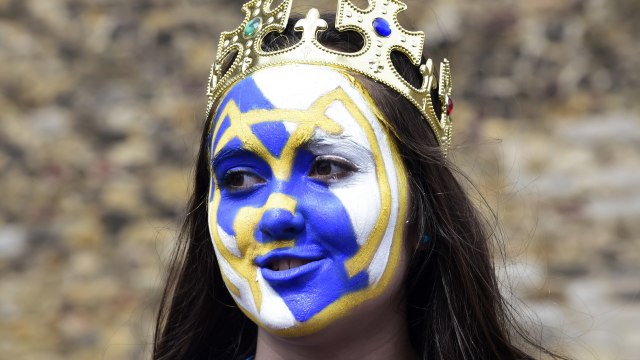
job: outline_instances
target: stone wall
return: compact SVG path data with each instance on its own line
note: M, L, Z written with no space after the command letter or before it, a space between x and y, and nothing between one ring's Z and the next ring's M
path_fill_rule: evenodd
M184 212L205 103L204 87L220 31L236 27L241 18L237 1L173 0L0 0L0 204L0 354L14 359L137 359L148 353L153 316L164 266ZM456 143L452 158L472 179L499 220L496 227L507 247L508 260L498 266L508 292L523 300L523 321L533 328L542 327L542 339L577 358L634 359L640 351L640 125L636 96L640 83L640 3L634 0L442 1L411 1L402 22L426 31L429 56L451 58L454 75ZM295 5L301 13L314 2Z

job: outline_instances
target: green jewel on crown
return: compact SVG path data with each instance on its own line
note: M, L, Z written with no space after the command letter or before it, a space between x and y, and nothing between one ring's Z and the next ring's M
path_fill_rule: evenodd
M258 17L252 19L252 20L248 22L243 31L243 37L247 39L253 38L258 32L260 29L262 25L262 19Z
M364 38L364 47L355 53L346 53L326 48L317 41L317 34L327 29L328 25L315 8L309 10L306 17L295 24L295 31L302 32L301 40L287 48L270 52L263 51L261 47L263 38L269 33L284 31L291 12L292 0L283 0L276 8L270 8L274 0L252 0L241 6L246 18L235 31L222 32L215 61L212 66L207 91L208 98L207 117L213 110L213 106L223 93L236 82L263 68L288 64L312 64L334 67L363 75L373 80L388 86L402 95L418 109L429 124L445 154L451 143L452 129L451 112L453 107L450 63L445 59L441 62L438 75L431 59L421 63L424 40L424 32L405 30L397 20L398 13L408 8L400 0L369 0L369 6L365 9L358 8L349 0L338 0L335 25L338 31L356 31ZM423 79L420 87L415 87L402 77L395 68L391 60L392 51L401 51L419 69ZM442 115L437 116L431 94L433 90L437 90ZM228 69L224 69L225 59L236 57Z

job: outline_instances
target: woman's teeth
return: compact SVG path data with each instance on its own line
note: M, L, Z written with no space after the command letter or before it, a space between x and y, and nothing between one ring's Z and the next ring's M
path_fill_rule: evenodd
M279 259L281 260L276 260L270 264L269 269L275 271L281 271L299 267L308 263L309 263L309 261L298 259Z

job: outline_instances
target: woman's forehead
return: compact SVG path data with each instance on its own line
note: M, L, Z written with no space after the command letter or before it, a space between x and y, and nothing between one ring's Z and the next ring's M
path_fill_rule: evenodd
M346 88L354 88L349 80L339 71L331 68L320 66L295 64L268 68L259 71L251 75L251 78L264 95L264 96L274 107L282 109L293 109L302 110L306 109L320 97L339 87Z
M367 125L379 129L379 125L368 97L363 95L353 83L353 78L347 76L338 70L321 66L297 64L268 68L257 71L234 85L221 100L214 123L229 121L227 110L231 103L246 120L249 114L258 111L271 112L270 117L286 113L277 110L307 111L306 116L310 122L320 118L329 118L342 128L340 136L367 147L369 142L362 128L363 122L353 117L355 113L363 117ZM290 134L297 126L289 118L270 119L280 122ZM328 135L322 131L317 131L313 137L324 137ZM376 135L380 135L380 131L375 131Z

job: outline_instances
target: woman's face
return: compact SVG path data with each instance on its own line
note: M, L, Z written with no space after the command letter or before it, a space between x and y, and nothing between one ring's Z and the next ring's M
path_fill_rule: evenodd
M259 325L275 333L286 335L309 334L342 317L367 300L380 296L392 281L398 267L408 202L406 175L394 145L376 117L376 110L350 78L331 68L308 65L288 65L260 70L233 86L219 104L211 130L211 184L208 211L210 232L219 265L229 291L244 313Z

